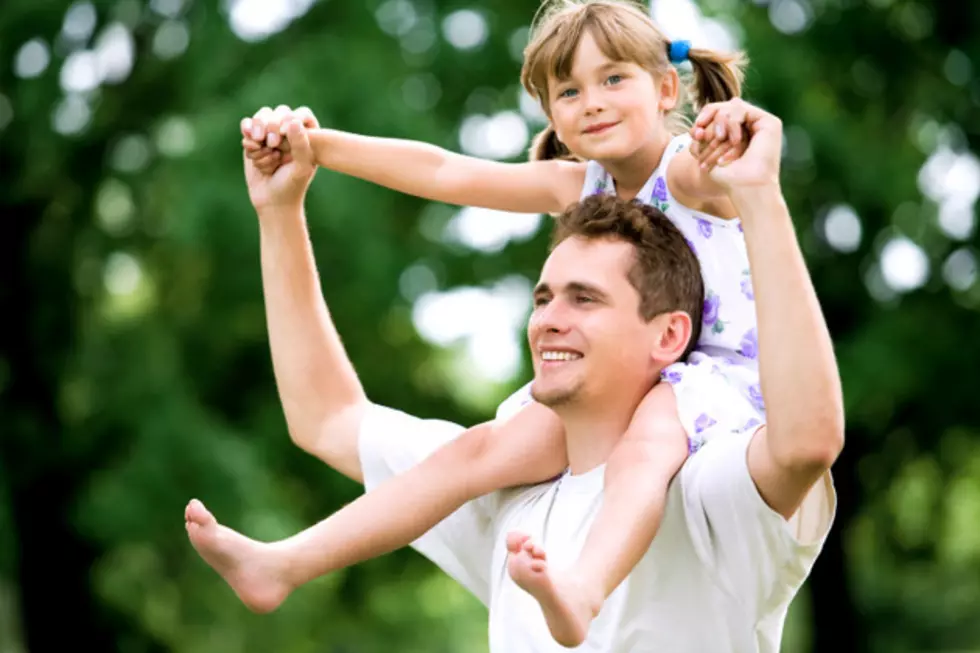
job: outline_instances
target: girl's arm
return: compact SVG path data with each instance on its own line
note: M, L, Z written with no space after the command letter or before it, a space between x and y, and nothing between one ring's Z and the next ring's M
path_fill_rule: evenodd
M693 146L706 152L697 156L688 148L678 152L671 161L667 171L667 182L671 192L681 203L695 210L702 211L724 218L731 218L737 215L735 208L729 199L727 190L711 178L710 171L723 156L728 161L734 160L743 154L747 146L747 140L742 132L741 128L728 130L725 136L713 139L705 135L714 133L715 126L726 122L717 119L706 128L692 128L692 135L696 139Z
M501 163L458 154L430 144L406 140L365 136L326 129L310 130L310 138L317 165L404 193L444 203L526 213L559 213L578 198L585 175L585 164L567 161L548 161L521 163Z

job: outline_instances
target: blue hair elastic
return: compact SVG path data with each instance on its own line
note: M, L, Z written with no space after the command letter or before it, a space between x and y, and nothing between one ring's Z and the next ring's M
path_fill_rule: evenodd
M689 52L691 48L691 43L687 40L678 40L669 44L668 49L668 55L669 61L673 64L679 64L687 60L688 60Z

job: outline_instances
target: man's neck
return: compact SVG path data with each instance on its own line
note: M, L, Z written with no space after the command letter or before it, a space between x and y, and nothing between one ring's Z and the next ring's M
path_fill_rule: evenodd
M570 471L574 474L582 474L606 462L614 448L620 441L629 426L639 401L631 402L620 401L605 403L601 409L596 410L594 405L585 406L580 404L564 406L556 410L562 419L566 436L566 445Z

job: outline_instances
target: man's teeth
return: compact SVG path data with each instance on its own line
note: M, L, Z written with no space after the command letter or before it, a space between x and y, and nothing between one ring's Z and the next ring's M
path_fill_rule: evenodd
M581 354L569 352L546 351L541 353L542 360L549 361L566 361L575 360L581 358Z

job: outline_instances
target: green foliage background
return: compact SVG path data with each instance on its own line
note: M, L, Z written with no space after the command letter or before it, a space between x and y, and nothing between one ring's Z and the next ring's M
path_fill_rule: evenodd
M535 4L516 0L328 0L291 3L296 17L264 38L242 38L231 28L234 2L194 0L5 0L0 12L0 651L42 653L73 645L128 652L486 651L485 611L423 559L406 550L315 582L270 616L250 615L185 542L182 508L191 496L201 497L229 525L266 540L290 534L355 498L359 489L290 445L274 386L263 314L256 225L241 175L238 120L263 105L310 105L325 125L363 133L420 139L458 150L463 119L518 109L517 56ZM784 185L837 346L846 392L849 443L835 471L841 501L838 522L806 590L793 608L784 648L788 651L980 651L980 465L976 389L980 387L980 286L975 281L975 204L980 188L980 95L977 3L900 0L701 0L700 10L734 28L751 59L746 95L782 117L787 129ZM307 206L327 300L365 385L374 399L421 414L475 422L523 379L524 370L505 383L459 384L462 346L438 348L418 336L400 276L412 265L430 269L435 290L490 285L512 273L534 278L545 253L547 227L494 253L448 244L439 236L456 211L323 171L312 187ZM120 37L132 43L132 64L84 87L84 54ZM446 40L443 20L463 8L478 11L489 30L481 46L460 50ZM915 289L894 290L881 264L895 245L918 245L899 267L913 278L924 263L928 275ZM839 205L852 206L862 230L855 247L831 247L829 215ZM943 230L956 206L964 229ZM661 11L682 11L679 1L657 0Z

